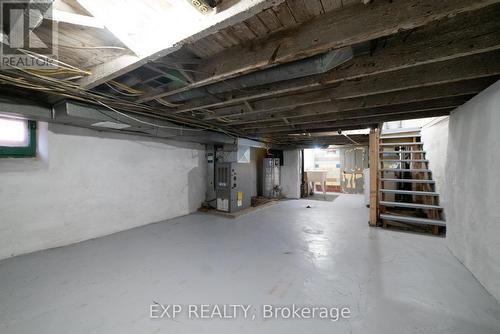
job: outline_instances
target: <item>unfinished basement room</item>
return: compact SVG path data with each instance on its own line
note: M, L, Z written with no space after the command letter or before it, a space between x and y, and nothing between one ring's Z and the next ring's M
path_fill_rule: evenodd
M0 334L152 334L156 333L375 334L500 334L500 0L0 0Z

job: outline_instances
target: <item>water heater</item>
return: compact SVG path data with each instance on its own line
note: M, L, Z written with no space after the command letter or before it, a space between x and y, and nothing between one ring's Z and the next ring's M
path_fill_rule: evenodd
M280 158L264 158L263 161L263 196L269 198L275 198L281 195L280 170Z

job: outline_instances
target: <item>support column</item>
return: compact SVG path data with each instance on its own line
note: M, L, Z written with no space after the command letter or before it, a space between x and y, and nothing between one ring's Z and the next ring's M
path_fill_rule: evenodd
M379 191L378 187L379 183L379 167L378 169L379 161L379 129L374 129L370 131L369 140L369 151L370 173L370 215L369 226L377 226L379 214L378 211L378 201Z

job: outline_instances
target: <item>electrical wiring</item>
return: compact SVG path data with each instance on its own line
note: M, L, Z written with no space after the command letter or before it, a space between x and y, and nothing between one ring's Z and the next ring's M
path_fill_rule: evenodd
M16 67L11 67L18 71L17 77L0 73L0 78L3 82L26 89L43 91L52 93L69 98L84 102L95 101L95 103L102 105L116 113L134 120L141 123L160 128L172 128L184 131L204 131L209 130L223 133L233 138L236 138L241 135L232 130L228 130L224 129L219 126L191 118L187 118L179 115L167 114L162 110L143 104L131 101L121 99L115 95L110 95L102 92L88 91L81 88L78 84L61 80L50 76ZM165 126L143 121L127 114L117 110L117 108L133 114L137 114L166 120L182 124L191 127L196 129L190 129L182 127Z
M120 90L114 87L110 83L106 82L105 84L114 91L125 96L136 97L141 96L141 94L133 93L127 93Z
M96 102L107 108L112 111L122 116L133 120L137 122L159 128L178 130L182 131L181 132L185 131L196 132L206 131L206 129L195 129L183 128L168 126L164 126L144 121L141 120L126 114L118 111L115 109L96 99L95 102ZM218 129L219 131L224 133L230 137L234 138L238 138L235 136L221 129Z
M93 73L55 59L26 50L21 49L19 50L25 54L38 60L49 61L57 64L57 68L51 69L24 69L13 66L13 68L22 72L43 82L43 86L35 83L31 83L24 78L21 79L8 76L0 76L2 82L10 84L27 89L53 93L80 101L88 102L89 99L124 117L128 118L137 122L159 128L172 129L182 131L204 131L209 130L221 132L233 138L237 138L239 134L231 130L226 130L217 125L204 122L202 123L196 119L183 117L175 113L161 116L155 113L156 109L152 107L135 102L120 99L113 95L109 95L101 92L92 92L86 91L76 84L72 83L71 81ZM138 114L148 112L148 116L166 119L175 122L187 125L196 128L194 129L182 127L164 126L144 121L117 110L114 106L129 112ZM115 81L110 81L105 84L115 92L121 95L131 97L139 97L145 93ZM176 108L183 105L169 102L161 98L158 98L154 100L164 106L171 108ZM96 49L100 48L117 49L121 49L119 47L106 46L102 47L72 47L75 48ZM217 120L224 123L231 122L227 118L222 117ZM72 75L68 78L54 78L62 75ZM213 114L213 110L199 110L209 114ZM176 80L183 81L174 76L172 80ZM223 81L226 85L231 86L230 84ZM143 111L139 113L138 109Z
M163 98L159 98L155 99L155 101L165 106L173 108L178 107L183 105L181 104L179 104L171 103L162 99Z
M225 117L221 116L222 117L218 117L217 120L222 122L227 123L231 122L232 120L229 119Z
M56 59L52 58L30 51L22 49L17 49L27 55L36 59L39 60L49 61L54 62L58 64L58 67L62 68L70 72L75 72L89 75L93 73L88 71L82 70L76 67L63 62Z
M164 126L162 125L152 123L141 120L126 114L118 111L115 109L96 99L95 102L96 102L107 108L112 111L122 116L133 120L142 124L148 125L160 128L177 130L184 131L191 131L196 132L205 131L207 130L201 129L187 129L183 127Z
M108 82L118 88L128 92L132 94L143 94L144 92L130 87L117 81L112 80Z
M75 76L62 79L60 80L65 81L70 81L80 79L84 77L85 76L79 75Z

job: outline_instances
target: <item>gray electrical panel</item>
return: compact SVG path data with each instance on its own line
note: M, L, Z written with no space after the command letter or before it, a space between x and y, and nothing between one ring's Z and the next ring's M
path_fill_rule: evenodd
M250 183L251 177L251 165L247 163L225 162L217 162L215 171L216 185L217 210L232 213L250 207L251 203L251 187Z
M281 195L280 170L280 158L264 158L263 161L263 196L269 198L275 198Z

